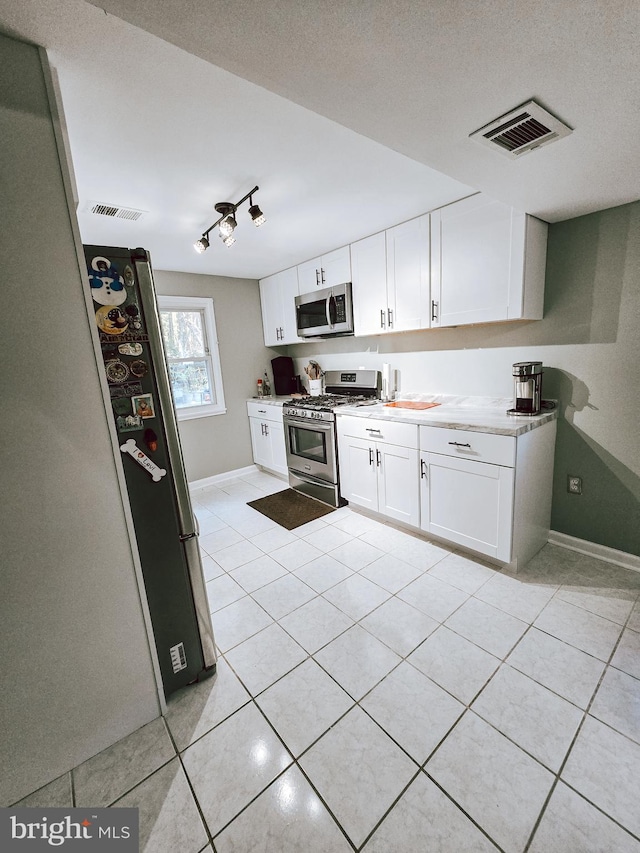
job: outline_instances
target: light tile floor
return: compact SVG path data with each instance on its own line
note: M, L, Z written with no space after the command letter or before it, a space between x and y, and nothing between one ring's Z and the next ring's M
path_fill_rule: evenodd
M640 575L549 544L517 577L344 507L289 533L245 504L287 485L262 471L194 493L207 585L220 657L216 676L171 697L168 713L23 801L25 805L91 805L138 806L145 853L339 853L362 849L367 853L524 853L640 852Z

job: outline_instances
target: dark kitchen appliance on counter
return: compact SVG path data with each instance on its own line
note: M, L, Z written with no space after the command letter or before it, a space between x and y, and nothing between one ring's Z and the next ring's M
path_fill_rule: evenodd
M334 409L346 405L367 405L377 402L380 396L381 380L380 372L375 370L351 370L347 371L326 371L325 376L325 389L327 393L323 395L291 400L284 404L283 409L289 483L293 489L335 507L345 504L340 494L336 428Z
M347 282L301 295L295 298L296 323L298 336L303 338L314 337L326 338L341 335L352 335L354 331L352 297L352 282Z
M538 415L542 408L542 362L538 361L522 362L513 364L512 374L514 378L514 408L507 411L510 415L531 416Z
M216 672L216 653L199 549L197 523L192 510L163 343L149 254L143 249L114 248L88 245L84 247L90 289L114 423L116 429L165 697L184 685ZM107 548L109 532L104 531Z
M274 383L274 394L280 396L285 396L295 393L299 390L297 377L295 375L293 359L285 356L280 356L271 360Z

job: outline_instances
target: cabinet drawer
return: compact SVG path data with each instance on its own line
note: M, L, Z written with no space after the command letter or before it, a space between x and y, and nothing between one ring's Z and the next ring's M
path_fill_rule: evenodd
M264 421L274 421L280 423L283 421L283 410L282 406L262 403L255 401L247 401L247 409L249 417L257 418Z
M337 415L338 436L342 435L374 441L380 441L408 448L418 449L418 425L373 419Z
M420 450L509 467L515 467L516 449L516 437L438 427L420 426Z

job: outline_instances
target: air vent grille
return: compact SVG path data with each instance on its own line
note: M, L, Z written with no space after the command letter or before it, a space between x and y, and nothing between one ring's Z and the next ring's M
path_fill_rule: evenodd
M106 203L94 202L89 202L87 206L88 211L92 214L131 221L138 221L146 212L146 211L114 205Z
M561 122L533 101L531 101L502 116L471 134L471 138L513 158L572 133L571 128Z

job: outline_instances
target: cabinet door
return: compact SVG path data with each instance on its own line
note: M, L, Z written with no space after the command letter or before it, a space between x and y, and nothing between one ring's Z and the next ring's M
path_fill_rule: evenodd
M492 557L507 562L511 560L512 517L514 494L514 469L436 454L425 453L421 455L422 528L428 532Z
M329 287L351 281L352 277L350 251L350 246L345 246L331 252L322 256L321 263L321 283L323 287Z
M436 302L438 319L433 325L448 326L510 319L521 316L522 297L524 278L524 251L525 217L504 204L479 194L447 206L431 214L432 281L433 298ZM515 303L510 311L510 302Z
M270 466L271 470L286 476L288 472L287 463L284 427L282 423L271 421L267 423L268 438L270 445L270 452L272 461Z
M387 245L387 276L388 308L390 312L388 325L390 331L400 331L430 327L430 284L429 215L427 214L390 229L386 231Z
M321 258L315 258L297 266L299 294L303 294L311 292L316 288L322 287L321 276Z
M419 527L419 495L418 450L382 443L377 443L375 449L378 474L378 509L380 513L415 527Z
M359 241L351 245L352 287L355 335L379 334L387 331L387 282L386 259L386 234L382 232Z
M377 494L377 474L374 443L359 439L346 436L339 441L340 482L342 496L351 503L376 511L378 507Z
M256 418L249 418L251 437L253 456L253 460L255 464L265 467L270 468L273 463L270 438L266 430L266 422Z
M280 307L280 295L278 275L277 274L259 281L264 340L266 346L276 346L281 344L281 333L280 329L282 325Z
M303 339L297 335L297 328L295 308L295 297L299 295L297 267L294 267L277 274L279 290L280 306L281 326L280 344L289 344L301 342Z

